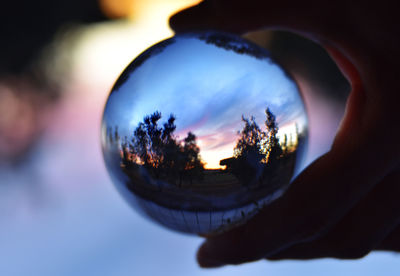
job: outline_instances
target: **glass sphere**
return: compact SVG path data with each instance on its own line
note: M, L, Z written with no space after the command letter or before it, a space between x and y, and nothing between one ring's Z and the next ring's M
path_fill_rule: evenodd
M106 166L118 190L133 207L160 224L172 229L188 233L205 234L220 233L245 222L254 215L264 206L282 195L296 171L303 156L307 138L307 121L305 109L297 86L290 76L272 59L267 51L239 37L230 34L210 32L181 34L156 44L137 57L125 70L114 85L105 107L102 123L102 147Z

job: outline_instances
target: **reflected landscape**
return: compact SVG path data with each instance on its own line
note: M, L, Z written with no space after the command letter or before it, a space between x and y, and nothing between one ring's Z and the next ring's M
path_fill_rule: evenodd
M105 108L102 126L102 141L104 157L108 170L118 190L134 208L165 226L178 231L201 234L209 234L225 231L248 220L264 206L280 196L287 188L301 161L307 141L307 121L305 109L296 84L269 56L268 52L238 37L220 33L208 32L181 35L162 42L150 48L133 61L124 71L112 90Z

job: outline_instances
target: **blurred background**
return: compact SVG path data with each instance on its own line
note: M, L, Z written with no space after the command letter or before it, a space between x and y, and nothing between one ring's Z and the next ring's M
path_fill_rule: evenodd
M174 34L168 26L168 16L183 8L198 3L198 0L75 0L9 1L2 1L0 24L0 275L266 275L394 275L398 257L389 253L373 253L361 260L343 261L328 259L303 262L293 261L268 262L262 261L235 267L227 267L215 270L201 270L195 262L195 252L202 238L172 232L148 221L129 208L115 190L105 170L100 149L100 122L104 105L114 81L129 62L149 46ZM292 74L300 86L309 113L310 143L304 166L328 150L344 111L344 104L349 91L349 85L323 50L312 42L286 32L256 31L245 36L271 51L272 55Z

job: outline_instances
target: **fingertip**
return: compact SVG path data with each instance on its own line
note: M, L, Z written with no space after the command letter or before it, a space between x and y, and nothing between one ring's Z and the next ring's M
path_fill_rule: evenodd
M172 30L177 33L182 31L185 27L187 23L186 22L188 17L187 12L188 14L188 10L182 10L184 11L179 11L171 16L169 19L169 25Z
M170 17L169 22L170 27L177 33L188 31L203 30L208 29L213 26L215 26L215 23L213 19L213 10L209 6L208 1L204 1L199 4L183 10L179 11Z
M216 268L221 267L225 265L224 263L216 259L212 255L212 250L209 241L205 241L200 247L197 252L197 261L200 267L205 268Z

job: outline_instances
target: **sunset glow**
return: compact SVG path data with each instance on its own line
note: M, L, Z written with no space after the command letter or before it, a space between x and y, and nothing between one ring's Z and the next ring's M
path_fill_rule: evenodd
M208 149L203 140L199 139L198 143L201 150L201 156L202 160L204 160L206 169L221 169L225 167L220 165L220 160L234 156L233 155L233 149L235 146L235 142L227 143L226 143L219 147L215 148Z

